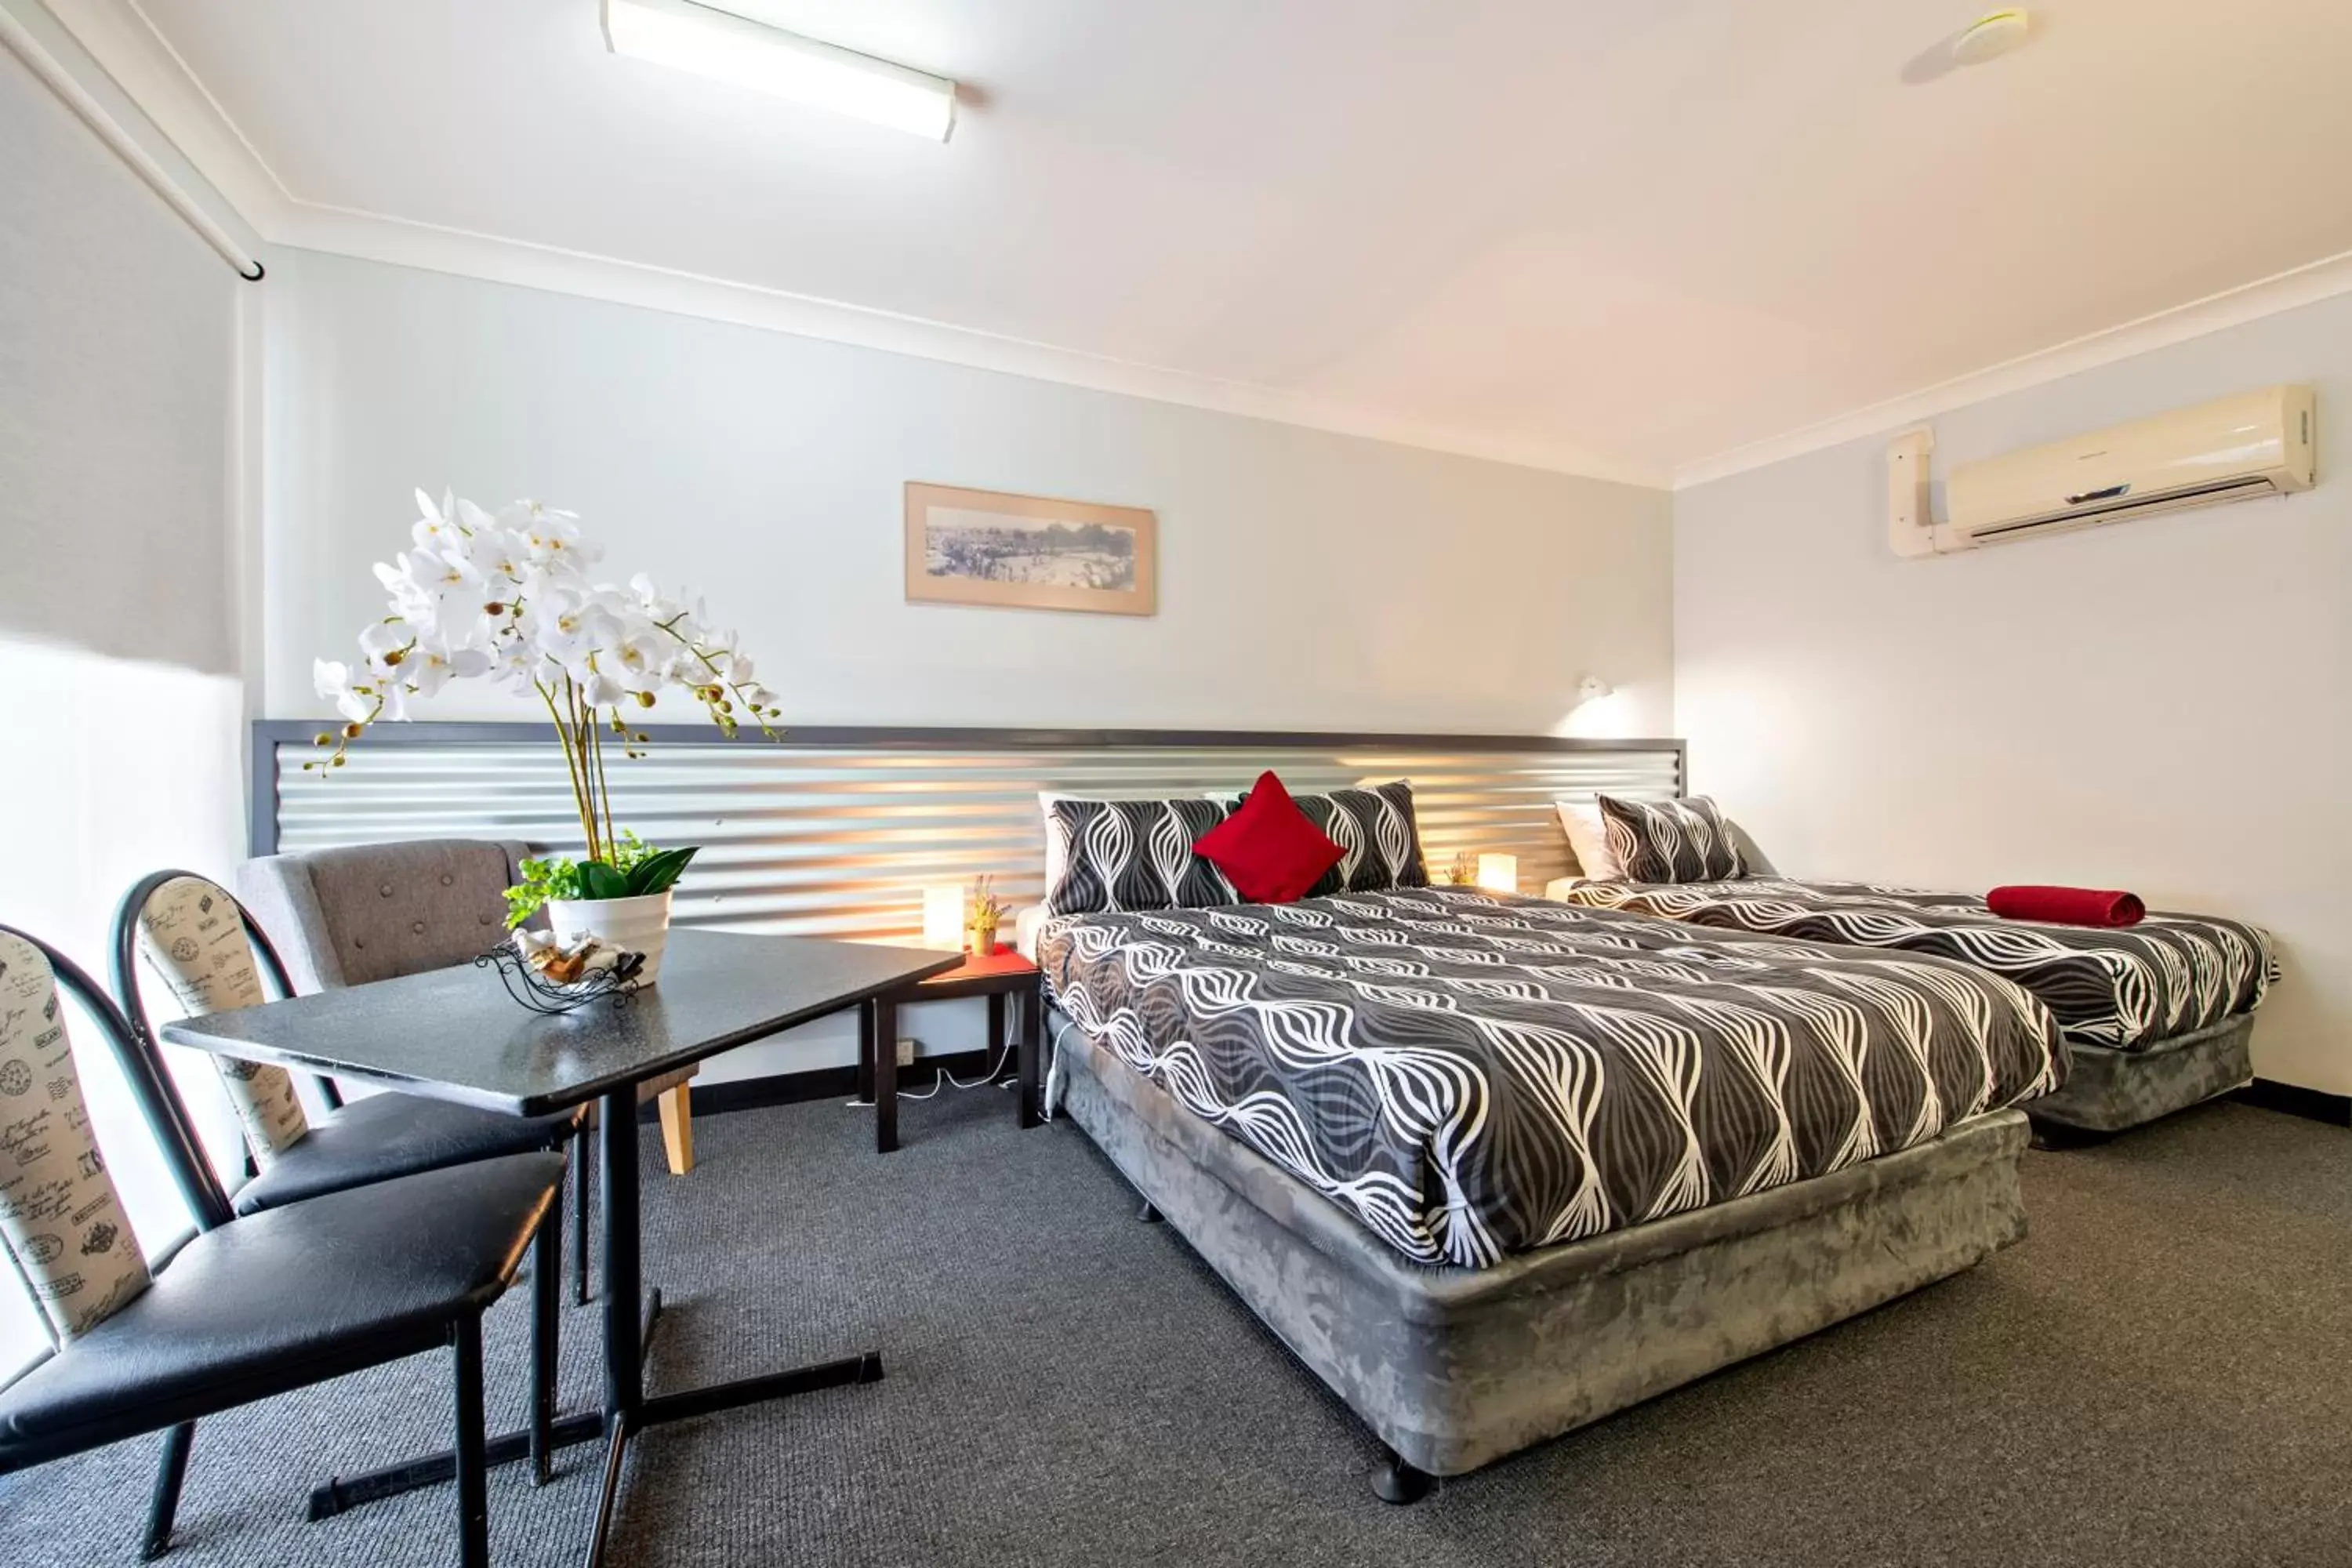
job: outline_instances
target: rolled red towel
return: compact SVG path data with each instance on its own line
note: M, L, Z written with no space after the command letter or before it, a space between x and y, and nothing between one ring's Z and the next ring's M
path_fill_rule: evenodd
M1986 897L1990 912L2001 918L2106 928L2126 927L2137 923L2147 912L2141 900L2131 892L2050 886L2022 885L1994 888Z

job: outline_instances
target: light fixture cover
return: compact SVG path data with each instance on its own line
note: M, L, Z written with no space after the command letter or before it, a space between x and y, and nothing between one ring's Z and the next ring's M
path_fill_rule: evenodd
M1517 893L1518 886L1517 862L1515 855L1507 853L1481 853L1477 860L1477 885L1481 889L1507 893Z
M2024 44L2030 37L2032 28L2029 12L2023 7L2011 7L1992 11L1979 17L1952 40L1951 52L1955 64L1965 66L1979 64L2001 56Z
M926 886L923 889L923 923L924 945L928 948L959 951L963 947L965 929L965 886L960 883Z
M690 0L603 0L603 29L611 52L736 84L943 142L953 132L956 88L952 81L788 32Z

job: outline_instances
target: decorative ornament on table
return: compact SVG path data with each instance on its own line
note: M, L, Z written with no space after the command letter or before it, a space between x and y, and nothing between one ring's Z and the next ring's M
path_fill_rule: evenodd
M730 633L709 628L701 604L665 598L643 574L625 589L591 582L586 572L601 552L582 538L574 514L520 500L494 513L446 493L437 505L420 489L412 550L373 570L390 595L390 614L360 634L361 663L315 661L317 693L333 701L344 723L316 737L330 754L304 763L305 770L343 767L349 745L379 720L405 720L411 699L431 697L454 679L488 679L540 700L553 722L582 829L583 857L524 860L522 881L507 891L510 929L545 908L556 938L569 949L588 937L642 960L623 984L651 984L658 973L667 930L671 889L698 848L655 849L615 823L606 766L606 740L628 757L640 756L650 737L631 728L627 715L651 708L665 689L688 693L729 739L749 720L772 739L781 710Z
M569 1012L602 996L611 996L616 1005L625 1001L645 963L644 954L621 949L589 935L565 940L549 933L517 929L509 941L476 958L477 965L494 968L515 1000L536 1011L551 1014Z
M983 875L973 883L971 897L971 942L969 951L972 956L984 958L993 955L996 947L998 932L1007 910L1005 904L993 891L992 876Z
M1454 855L1448 868L1446 879L1449 885L1460 887L1475 886L1477 881L1478 858L1470 851L1465 850Z

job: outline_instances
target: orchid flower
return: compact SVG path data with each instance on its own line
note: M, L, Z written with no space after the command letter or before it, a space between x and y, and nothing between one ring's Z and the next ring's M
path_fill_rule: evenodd
M359 634L360 663L317 660L313 685L345 722L317 738L331 753L305 766L342 766L347 746L375 721L405 719L410 700L434 696L454 680L488 679L539 698L554 721L573 784L592 859L615 843L603 761L604 733L609 729L631 754L649 738L632 730L625 713L651 707L661 691L676 689L696 700L721 731L732 737L746 719L772 736L781 708L730 632L711 629L702 602L667 597L642 573L625 589L591 582L585 573L602 552L582 534L576 514L523 500L491 512L446 490L438 501L420 489L407 550L373 570L387 594L389 613Z

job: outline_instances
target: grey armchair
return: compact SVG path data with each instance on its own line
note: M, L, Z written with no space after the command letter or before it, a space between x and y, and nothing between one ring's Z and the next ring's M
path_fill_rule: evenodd
M468 963L503 938L504 889L519 878L518 862L530 851L520 842L443 839L387 843L277 855L247 860L237 869L236 894L279 952L298 994ZM671 1173L682 1176L693 1168L688 1069L641 1085L640 1101L658 1098L664 1144ZM575 1223L585 1217L585 1188L575 1206ZM584 1296L585 1236L580 1244ZM589 1162L576 1165L583 1184Z

